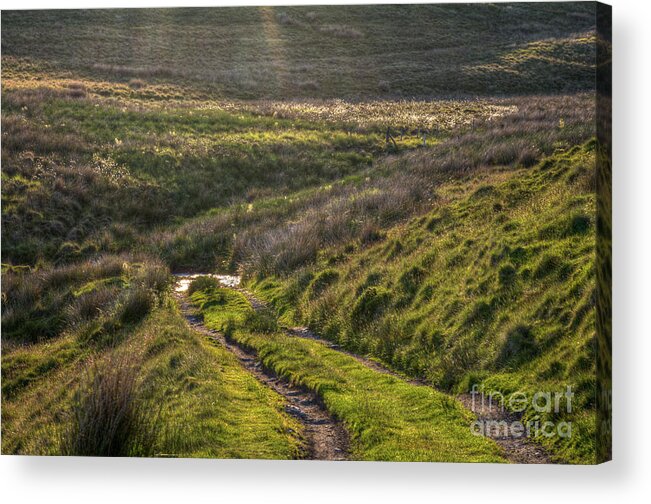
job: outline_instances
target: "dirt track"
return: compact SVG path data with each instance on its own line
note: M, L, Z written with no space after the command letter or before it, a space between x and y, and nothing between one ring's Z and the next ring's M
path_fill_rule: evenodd
M492 439L502 448L504 456L512 463L539 464L553 463L551 459L543 448L524 437L514 437L510 431L504 433L503 429L490 429L487 436ZM306 327L293 327L284 329L288 335L315 340L334 350L344 353L352 357L364 365L378 372L391 375L417 386L430 386L424 381L405 377L374 360L349 352L338 345L321 337ZM463 394L456 397L460 402L476 416L478 420L484 423L496 423L505 422L510 425L513 421L519 421L520 417L494 405L490 410L487 404L473 404L470 394ZM249 291L238 286L234 288L245 295L255 310L265 309L266 304Z
M205 326L201 318L194 315L183 289L176 289L176 295L181 311L191 327L207 337L219 343L233 354L245 368L262 383L284 397L287 402L285 408L286 412L298 420L303 426L302 434L304 441L304 446L302 458L314 460L348 460L350 439L348 433L342 424L331 416L314 393L292 385L262 365L255 353L228 339L221 333Z
M243 365L264 383L288 399L288 412L297 418L305 425L305 433L308 445L308 458L327 460L344 460L348 449L349 437L344 428L331 418L316 396L312 392L299 391L280 380L271 372L263 369L253 354L231 342L227 342L222 335L201 325L201 321L189 314L187 306L184 312L189 321L195 328L220 341L239 358ZM502 448L505 458L514 463L543 464L552 463L551 458L543 448L523 437L515 437L506 432L490 432L489 436ZM338 345L317 335L306 327L290 327L283 330L290 336L310 339L320 342L329 348L349 355L362 364L378 372L389 374L416 386L431 386L423 381L405 377L374 360L349 352ZM456 398L482 422L512 422L520 419L514 414L496 407L489 409L485 405L473 404L470 394L462 394ZM229 277L224 281L220 280L224 287L235 289L246 297L256 311L265 309L267 305L248 290L240 286L238 277Z

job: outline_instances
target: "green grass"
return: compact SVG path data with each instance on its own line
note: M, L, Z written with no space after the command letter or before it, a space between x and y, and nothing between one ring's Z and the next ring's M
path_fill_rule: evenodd
M594 52L591 36L595 21L594 5L579 2L558 4L466 5L420 5L271 7L206 9L138 9L122 10L6 12L2 21L4 54L41 61L57 61L60 67L116 80L124 84L135 80L139 89L142 83L193 83L220 97L253 98L341 98L374 97L383 95L407 97L439 95L562 92L592 89Z
M552 391L571 386L576 393L573 413L563 416L575 426L571 442L560 438L538 439L562 460L589 463L594 458L595 400L594 337L595 333L594 274L595 223L594 218L594 143L590 142L543 160L535 168L485 173L437 188L442 201L436 210L388 230L385 239L368 247L353 243L324 250L315 264L287 277L253 277L250 284L259 296L271 303L285 324L306 324L321 335L357 353L368 354L409 375L424 378L440 389L466 392L474 383L511 393L518 389Z
M166 454L185 457L289 459L298 457L300 453L299 424L284 412L284 399L260 383L239 364L234 356L218 345L207 341L202 336L187 329L180 315L171 310L156 316L148 330L154 335L145 351L154 356L142 368L144 395L154 404L162 404L161 424L172 430L170 438L162 447Z
M120 96L117 102L103 96L105 92L118 93L119 85L89 80L62 79L41 69L24 71L11 58L2 65L7 78L3 80L3 155L6 167L3 171L3 220L10 229L3 252L5 262L34 265L38 260L79 261L101 250L111 252L133 248L138 236L164 223L168 226L212 208L226 208L234 201L295 192L303 188L349 176L367 168L373 155L386 149L378 131L351 131L340 126L285 119L253 113L242 105L237 107L211 100L196 101L182 97L162 108L157 101ZM82 89L82 96L65 94L71 89Z
M295 102L289 108L282 102L236 102L193 96L191 87L179 87L178 95L154 97L118 83L61 72L6 56L3 62L3 159L3 219L7 228L3 259L7 263L35 265L39 261L71 262L88 258L99 252L117 252L141 247L162 255L173 268L228 266L232 248L232 230L219 236L193 240L191 245L179 243L151 245L150 234L157 241L157 230L167 234L192 217L202 218L205 212L231 214L231 220L254 217L259 222L277 205L279 212L297 199L305 201L317 188L364 180L376 158L417 149L423 140L413 132L398 138L398 129L433 128L427 139L431 147L455 130L513 112L513 105L483 101L464 102L452 101L407 102L388 100L369 103ZM387 120L397 138L395 147L386 143L384 137ZM258 215L241 217L252 210ZM156 85L152 93L164 93Z
M210 326L219 331L224 331L229 323L241 324L245 321L247 312L250 308L249 303L243 295L230 289L222 288L205 290L199 290L191 295L192 303L197 306L200 312L211 311Z
M247 316L252 318L252 309L242 294L230 290L230 296L221 289L194 293L193 299L207 326L220 330L226 327L229 336L239 343L256 350L265 366L294 383L314 391L321 397L329 411L343 421L352 434L352 458L358 460L475 462L503 462L498 448L492 441L473 435L470 431L472 416L453 398L429 388L409 384L392 376L368 369L353 358L330 349L317 342L295 338L276 332L250 332Z
M322 230L324 241L339 233L377 235L375 231L414 211L432 195L422 192L448 172L455 176L466 170L488 165L530 164L552 149L581 141L593 134L587 96L467 100L405 100L385 99L365 101L305 100L293 102L225 100L201 93L189 84L179 85L171 95L166 85L153 84L135 89L126 84L72 70L67 71L3 55L3 223L6 230L2 261L16 265L80 261L98 254L140 250L159 256L174 269L235 268L239 263L259 261L247 240L285 222L300 220L307 209L352 215L344 230ZM357 215L333 206L338 199L356 207ZM332 193L333 209L316 209L327 204L324 192ZM397 145L385 141L386 128L390 127ZM270 267L276 271L293 265L293 260ZM427 130L427 149L422 149L422 130ZM351 191L359 188L358 203L352 202ZM378 209L377 199L389 208ZM367 221L374 210L375 221Z
M305 7L2 12L2 311L3 451L14 453L62 453L69 449L70 416L106 387L129 378L137 363L134 419L151 404L160 405L161 438L149 439L150 448L125 445L126 454L291 458L297 454L296 425L282 412L279 400L239 368L232 357L187 330L168 298L171 271L243 271L252 289L272 304L275 314L255 318L239 295L227 290L198 288L192 298L214 327L228 330L233 320L242 327L233 335L262 352L268 365L315 389L355 433L355 457L377 459L495 460L495 446L464 433L467 416L447 395L394 382L314 343L291 340L276 332L278 324L307 324L325 337L451 393L465 391L475 382L504 391L575 387L576 397L572 441L540 440L558 461L594 461L595 204L594 5L587 3L534 4ZM132 353L134 358L121 375L110 367ZM389 127L397 145L384 138Z
M52 455L61 453L61 442L71 422L75 395L96 363L107 362L113 356L128 356L129 362L138 367L138 382L135 400L146 407L156 432L151 456L292 459L300 455L299 424L284 412L282 398L262 385L241 367L233 355L187 328L182 317L171 304L152 313L118 346L102 352L90 352L79 345L74 336L12 352L3 352L3 454L14 453ZM20 389L12 385L22 380ZM49 366L56 359L57 366Z
M300 456L300 425L283 411L284 401L242 368L236 358L223 348L188 328L169 294L169 272L154 262L135 262L126 257L105 257L100 261L39 271L6 271L3 277L2 421L3 453L100 455L107 454L225 458L261 458L288 459ZM83 452L77 452L86 444L69 439L78 415L101 415L113 407L106 393L113 393L127 404L134 404L134 425L126 439L106 453L93 451L111 443L104 439L95 439ZM123 389L98 391L97 401L106 401L106 408L93 412L85 399L86 387L98 377ZM123 382L134 372L135 387L126 391ZM62 315L60 325L53 326L52 317ZM89 416L91 423L103 420ZM107 432L99 432L98 437L107 436Z

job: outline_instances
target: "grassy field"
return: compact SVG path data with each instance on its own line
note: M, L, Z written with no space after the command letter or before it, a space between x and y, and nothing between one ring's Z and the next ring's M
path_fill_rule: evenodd
M27 295L37 282L56 282L59 287L57 302L66 304L66 309L56 311L52 298L30 303L41 311L27 314L31 321L49 327L58 332L28 346L20 344L15 333L7 332L3 316L2 399L3 421L3 453L92 455L266 458L293 458L299 455L301 443L298 424L284 412L282 400L242 369L236 359L224 349L209 342L186 326L168 292L169 277L166 269L153 271L151 266L128 262L117 257L86 265L86 274L74 276L72 268L54 270L43 279L34 274L15 280L10 272L3 277L3 288L10 300ZM143 277L161 282L155 290L129 273L144 270ZM66 316L57 329L45 312L49 308ZM17 328L27 337L37 334L37 330L23 321ZM147 311L147 295L159 297ZM5 313L18 313L19 307L11 306Z
M286 325L306 324L315 331L357 353L371 355L412 376L419 377L444 390L467 392L474 383L506 394L521 390L558 390L568 384L577 392L573 422L577 429L571 446L556 447L571 461L587 460L594 451L594 300L595 296L594 245L594 145L589 143L544 160L534 168L483 173L472 180L442 185L437 189L443 202L434 210L391 229L380 242L362 247L357 241L325 251L315 264L287 277L253 279L251 286L259 296L271 302Z
M410 97L440 95L557 92L588 90L594 86L594 7L587 3L516 5L339 6L335 9L321 6L206 9L111 10L72 11L6 12L2 20L4 54L56 62L60 67L128 82L132 79L196 83L213 94L247 99L268 98L285 99L289 97L354 98L387 95Z
M273 320L257 321L246 299L232 290L196 289L191 298L207 324L259 353L268 368L315 392L353 435L352 458L371 460L504 461L496 444L469 433L470 414L453 397L477 384L503 393L574 388L574 411L559 415L524 411L525 420L571 421L572 439L536 438L557 462L591 463L595 456L595 186L594 7L591 3L517 4L59 11L5 11L2 21L2 453L279 458L301 457L302 427L284 411L284 400L243 369L232 354L187 327L171 293L172 272L240 273L247 287L272 306ZM326 339L432 385L421 388L376 372L316 342L288 338L277 325L306 325Z

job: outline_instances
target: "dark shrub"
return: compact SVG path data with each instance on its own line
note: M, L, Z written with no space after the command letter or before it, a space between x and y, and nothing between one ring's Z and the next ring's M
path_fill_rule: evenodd
M171 283L171 277L168 269L164 266L155 264L148 267L143 271L139 279L145 289L148 289L157 292L163 292L167 290Z
M66 315L70 324L74 325L88 321L98 316L104 311L109 311L118 298L118 289L112 288L100 287L84 294L74 300L66 310Z
M137 400L137 366L123 358L112 358L101 365L96 365L76 394L72 409L71 421L62 438L62 453L66 455L89 456L151 456L154 452L155 444L156 420L151 414L150 409Z
M476 367L479 359L477 345L469 338L456 342L441 352L441 362L440 360L441 373L435 380L435 384L444 389L451 390L463 377L469 371Z
M65 327L66 319L64 311L69 301L69 297L66 292L57 290L47 291L43 289L42 275L38 272L26 272L16 273L8 272L2 273L2 338L6 340L15 340L27 342L34 342L58 336Z
M572 216L570 220L569 226L569 230L568 230L570 234L585 234L590 230L591 226L591 220L589 216L581 214L577 214Z
M153 306L153 299L152 295L149 291L142 289L132 289L123 302L120 308L119 318L122 323L129 324L137 323L147 315Z
M526 147L522 149L518 156L518 163L524 167L528 168L535 165L538 161L540 157L540 153L534 145L530 147Z
M520 246L513 248L509 253L509 257L514 264L519 265L523 263L526 259L528 255L528 251L524 248Z
M538 236L543 239L557 239L566 238L572 236L585 234L590 231L592 224L590 217L584 214L575 214L567 218L559 219L541 228Z

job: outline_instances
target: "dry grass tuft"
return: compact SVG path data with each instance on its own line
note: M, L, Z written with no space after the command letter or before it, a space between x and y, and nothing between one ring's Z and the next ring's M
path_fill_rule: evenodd
M61 452L66 455L89 456L150 456L155 453L156 441L157 415L152 412L150 405L137 401L138 365L126 356L112 356L100 363L93 363L75 397L72 408L71 421L61 440Z

